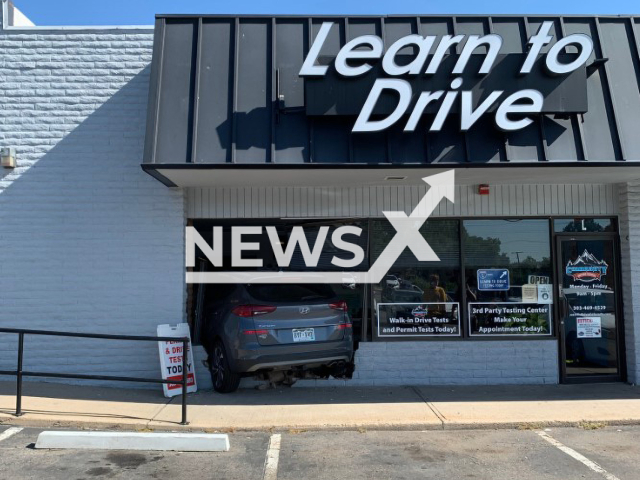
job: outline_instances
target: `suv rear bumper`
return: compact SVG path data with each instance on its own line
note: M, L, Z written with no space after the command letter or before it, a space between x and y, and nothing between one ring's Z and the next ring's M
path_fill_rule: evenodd
M235 358L230 359L232 370L239 373L249 373L271 369L285 369L289 367L315 367L341 361L350 362L353 355L353 349L351 340L347 341L315 344L313 350L300 351L296 352L298 345L280 346L260 346L255 349L242 349L237 351ZM307 348L311 345L307 344Z
M290 367L305 366L311 368L329 364L335 362L349 362L350 358L347 356L340 356L338 357L323 358L313 359L309 359L302 361L299 363L292 363L291 361L287 361L267 363L261 363L252 365L249 369L246 370L246 373L256 372L260 370L275 369L286 369Z

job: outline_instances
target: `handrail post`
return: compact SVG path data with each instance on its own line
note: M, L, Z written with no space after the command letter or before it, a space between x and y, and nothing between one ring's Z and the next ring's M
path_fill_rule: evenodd
M16 378L17 376L16 406L16 416L22 416L22 384L23 362L24 340L24 333L20 332L19 335L18 356L17 373Z
M188 365L187 361L188 357L188 342L185 337L182 342L183 349L182 354L182 418L181 425L188 425L187 418L187 397L188 375Z

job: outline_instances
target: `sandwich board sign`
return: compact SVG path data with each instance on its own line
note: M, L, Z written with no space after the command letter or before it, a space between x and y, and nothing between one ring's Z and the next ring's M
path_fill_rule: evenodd
M162 378L166 380L174 380L178 382L182 382L183 348L183 344L179 341L158 341L161 369ZM187 346L187 366L188 370L187 389L187 393L192 393L197 391L193 354L191 346L189 325L185 323L174 325L165 324L157 326L157 336L164 337L189 337L189 342ZM182 394L182 386L180 383L170 384L163 384L163 388L165 397L171 397Z

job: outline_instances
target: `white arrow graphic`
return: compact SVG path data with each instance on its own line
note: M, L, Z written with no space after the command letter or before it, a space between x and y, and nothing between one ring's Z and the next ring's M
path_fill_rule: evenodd
M455 198L455 179L454 170L449 170L442 173L424 177L423 181L431 186L408 217L405 212L397 211L382 212L396 230L394 237L371 267L368 272L294 272L252 271L186 272L186 283L240 283L285 284L308 283L380 283L405 248L409 248L418 261L439 261L438 257L419 231L425 222L437 207L441 200L445 197L454 204Z

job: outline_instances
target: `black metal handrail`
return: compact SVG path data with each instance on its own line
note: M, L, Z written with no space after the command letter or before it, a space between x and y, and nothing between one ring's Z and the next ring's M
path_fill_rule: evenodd
M170 337L96 334L39 330L7 328L0 328L0 333L18 334L18 357L17 370L13 371L0 370L0 375L17 376L16 397L16 416L22 416L22 378L26 376L35 377L67 378L74 379L140 382L164 384L178 384L182 386L182 425L187 425L187 385L188 381L187 360L187 353L189 341L189 337ZM132 377L59 373L23 371L24 338L26 334L33 335L71 337L116 340L145 341L169 341L182 343L182 381Z

